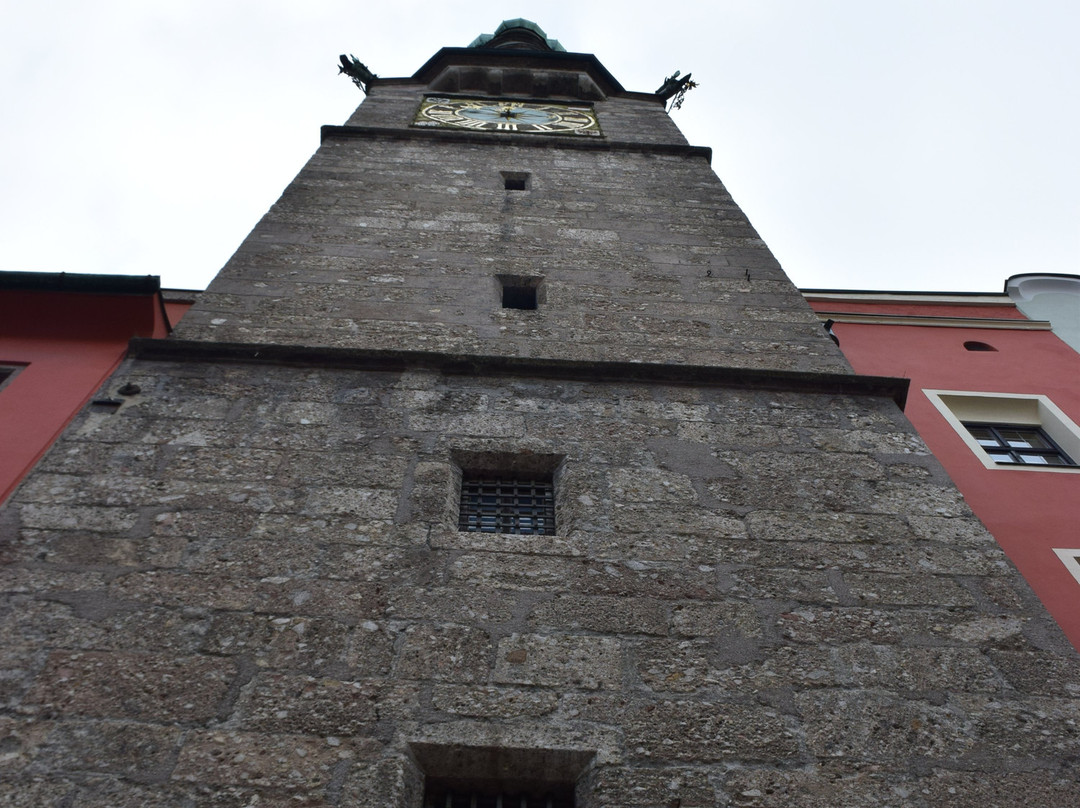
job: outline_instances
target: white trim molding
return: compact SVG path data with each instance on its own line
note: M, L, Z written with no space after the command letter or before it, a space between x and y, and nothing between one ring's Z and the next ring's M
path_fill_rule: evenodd
M1080 549L1075 549L1053 548L1053 552L1057 555L1073 577L1080 583Z

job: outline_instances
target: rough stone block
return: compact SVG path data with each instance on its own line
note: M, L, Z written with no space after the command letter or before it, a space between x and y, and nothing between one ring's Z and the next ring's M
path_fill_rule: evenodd
M738 768L725 773L722 780L724 790L730 797L732 808L832 808L843 805L847 808L882 808L886 806L922 806L917 795L918 787L912 780L892 772L860 771L854 768L849 772L836 772L820 769L787 771L768 768Z
M991 806L1068 806L1080 804L1080 784L1073 778L1061 775L1056 771L985 770L977 772L935 769L919 783L918 795L929 806L947 805L951 808L987 808Z
M53 505L44 504L25 504L18 508L21 520L23 526L45 530L77 530L116 534L123 534L134 526L138 518L138 513L128 508L120 507Z
M676 761L702 763L757 762L776 763L795 759L799 752L798 737L785 718L767 708L745 704L695 700L689 701L637 703L628 709L623 719L629 754L636 760Z
M687 603L672 607L671 627L675 634L685 636L701 636L712 637L738 634L749 637L762 637L762 622L754 606L747 602L735 600L726 600L718 603Z
M615 639L599 637L559 635L515 635L500 640L497 648L494 681L500 683L555 687L569 687L591 689L611 689L620 687L622 678L622 653L620 643Z
M415 679L464 682L482 682L487 680L492 667L493 644L488 633L481 629L464 626L444 626L419 624L406 628L395 662L395 672L400 678L408 680Z
M843 668L837 655L828 649L783 647L761 649L756 644L737 637L718 640L651 641L639 644L636 650L639 674L643 683L656 693L689 693L705 688L717 688L729 695L748 691L756 693L778 688L804 689L835 686L848 683L850 676Z
M31 703L40 704L49 714L66 714L159 721L199 722L208 720L215 715L236 672L236 667L232 661L202 657L175 658L168 655L96 652L56 652L51 654L29 697Z
M416 710L419 692L415 686L371 682L367 683L276 673L258 674L246 689L237 707L241 725L244 729L274 733L343 737L372 735L377 721L397 717L406 717Z
M901 575L845 573L843 577L844 583L853 598L860 602L873 606L881 605L902 606L922 606L942 608L971 608L975 603L974 597L953 578L940 575Z
M801 715L808 751L819 758L842 758L846 760L871 762L901 768L908 756L915 755L931 760L957 760L971 753L978 741L972 734L968 716L954 705L936 706L926 701L904 699L893 695L854 691L796 694L795 703Z
M423 777L412 760L406 755L396 755L387 758L359 763L351 769L342 789L342 799L346 804L360 806L388 805L393 806L417 806L423 803Z
M625 806L635 808L669 808L676 805L682 808L707 808L718 804L718 797L708 769L681 768L669 765L650 769L613 766L602 766L589 773L580 791L584 808L613 808Z
M130 722L104 721L67 721L54 723L40 746L34 765L35 769L49 771L91 772L115 774L137 782L164 782L170 774L182 737L180 728Z
M615 634L663 634L667 633L668 617L667 607L663 601L647 598L625 598L605 596L585 597L572 594L564 594L538 604L529 617L530 624L541 628L570 630L576 632L583 630Z
M308 792L324 789L340 767L357 758L369 758L378 744L366 739L339 740L290 735L220 731L194 731L186 738L172 776L177 781L222 786L252 786L278 790Z
M451 685L435 685L432 694L432 707L437 710L458 716L480 718L512 718L520 716L543 716L556 710L558 698L554 692L522 688L490 687L471 687Z

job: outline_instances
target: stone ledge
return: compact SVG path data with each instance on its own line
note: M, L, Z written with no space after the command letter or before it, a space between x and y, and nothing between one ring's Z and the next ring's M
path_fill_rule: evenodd
M451 375L537 377L551 379L624 383L633 382L742 388L780 391L892 398L902 410L905 405L909 384L907 379L863 375L735 368L716 366L623 362L600 362L507 356L458 354L436 352L360 349L141 338L133 338L129 344L129 357L148 360L228 362L389 371L428 369Z

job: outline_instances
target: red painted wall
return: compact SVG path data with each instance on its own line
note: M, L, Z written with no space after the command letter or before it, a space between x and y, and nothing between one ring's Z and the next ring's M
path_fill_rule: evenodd
M22 367L0 390L0 503L5 499L80 409L90 400L124 357L130 337L164 337L169 333L159 294L122 295L12 290L0 290L0 364ZM168 304L177 307L169 314L173 324L186 309L186 304Z
M857 373L904 377L912 381L905 413L966 498L973 511L984 522L1076 647L1080 650L1080 587L1051 548L1080 548L1080 474L985 467L925 395L923 389L1046 395L1075 422L1080 423L1080 356L1050 331L1033 331L864 324L837 322L832 326L844 353ZM954 306L867 304L851 307L836 301L810 301L815 311L840 311L1022 319L1016 309L958 309ZM992 352L965 350L964 341L982 341L998 349Z

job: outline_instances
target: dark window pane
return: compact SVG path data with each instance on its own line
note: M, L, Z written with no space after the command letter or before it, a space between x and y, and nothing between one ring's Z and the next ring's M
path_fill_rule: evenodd
M1006 424L964 424L966 429L987 452L992 461L999 464L1049 466L1075 466L1076 464L1055 444L1041 427L1022 426Z
M1040 455L1034 455L1023 453L1019 453L1019 459L1026 464L1046 465L1047 461L1046 458Z

